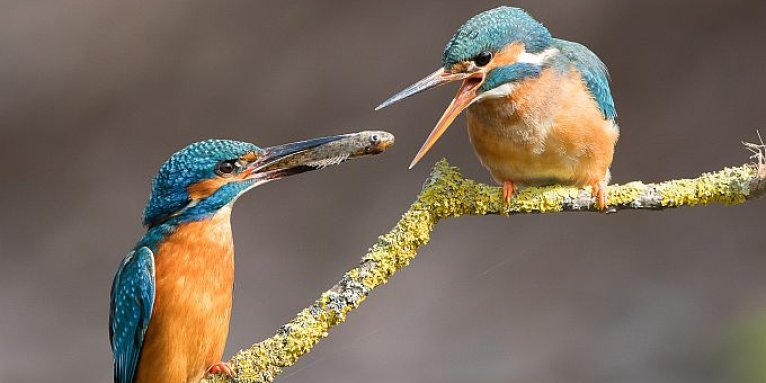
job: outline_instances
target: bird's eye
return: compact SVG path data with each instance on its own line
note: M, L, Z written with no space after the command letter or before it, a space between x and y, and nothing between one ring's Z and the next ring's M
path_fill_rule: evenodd
M477 55L473 60L476 65L480 67L482 67L488 64L491 60L493 56L492 52L487 51L483 51Z
M216 173L220 176L226 177L231 175L236 172L239 167L238 163L235 161L222 161L218 163L216 169Z

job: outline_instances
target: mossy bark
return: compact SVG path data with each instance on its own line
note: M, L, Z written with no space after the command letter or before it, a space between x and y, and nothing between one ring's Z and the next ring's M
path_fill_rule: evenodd
M347 272L335 286L321 295L311 306L303 310L291 321L280 328L274 336L237 353L230 362L240 383L271 382L286 368L292 365L325 336L332 327L344 321L348 313L359 306L373 289L387 282L392 275L410 263L420 247L429 241L431 231L441 219L470 215L540 213L568 211L597 211L594 198L588 190L556 186L524 189L506 207L500 189L465 179L456 168L441 160L434 168L417 199L392 230L379 238L362 259L359 266ZM608 203L612 211L628 209L661 209L719 203L730 205L740 203L766 195L766 168L760 160L758 165L747 165L704 174L694 179L676 180L653 184L638 182L610 186ZM221 376L207 376L203 383L230 382L234 379Z

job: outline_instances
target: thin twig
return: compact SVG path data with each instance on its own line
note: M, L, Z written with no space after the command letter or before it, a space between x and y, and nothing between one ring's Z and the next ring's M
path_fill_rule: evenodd
M416 256L418 248L429 241L431 232L440 219L469 215L547 213L566 211L595 212L595 199L588 190L557 186L526 189L514 198L509 206L505 205L500 189L465 179L455 167L443 160L437 163L417 199L390 232L380 237L361 260L359 266L347 272L336 285L324 293L309 307L303 310L291 321L280 328L274 336L237 353L230 362L237 374L237 380L242 383L270 382L306 353L336 325L344 321L348 313L359 306L374 288L387 282L392 275L406 266ZM766 164L764 160L765 146L762 139L760 144L744 144L754 155L755 163L704 174L697 178L668 181L654 184L638 182L609 186L609 203L613 211L644 209L654 210L719 203L730 205L737 204L766 195ZM209 383L229 382L233 380L222 376L209 376L202 382Z
M752 153L751 159L753 160L758 167L759 173L759 177L764 178L766 175L766 145L758 130L756 132L759 140L759 144L750 143L746 142L742 142L746 149Z

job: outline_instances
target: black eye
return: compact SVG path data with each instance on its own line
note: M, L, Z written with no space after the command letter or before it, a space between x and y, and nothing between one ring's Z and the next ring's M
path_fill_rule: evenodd
M238 168L238 164L234 161L222 161L218 163L216 169L216 173L221 176L228 176L234 173Z
M380 141L380 139L378 135L372 135L371 138L371 143L376 144L378 144Z
M491 60L493 56L492 52L487 51L483 51L477 55L473 60L476 65L480 67L482 67L488 64Z

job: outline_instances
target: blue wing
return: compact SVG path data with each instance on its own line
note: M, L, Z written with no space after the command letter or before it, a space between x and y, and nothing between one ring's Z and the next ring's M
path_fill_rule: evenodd
M605 64L601 61L597 55L584 46L577 43L559 39L555 39L553 44L569 62L580 72L584 81L591 94L598 104L606 119L613 120L617 117L616 109L610 89L609 84L609 75Z
M114 356L114 383L133 383L140 355L145 334L148 327L152 312L155 295L155 276L154 257L152 251L145 246L130 253L123 261L118 270L112 285L109 326L110 339Z

